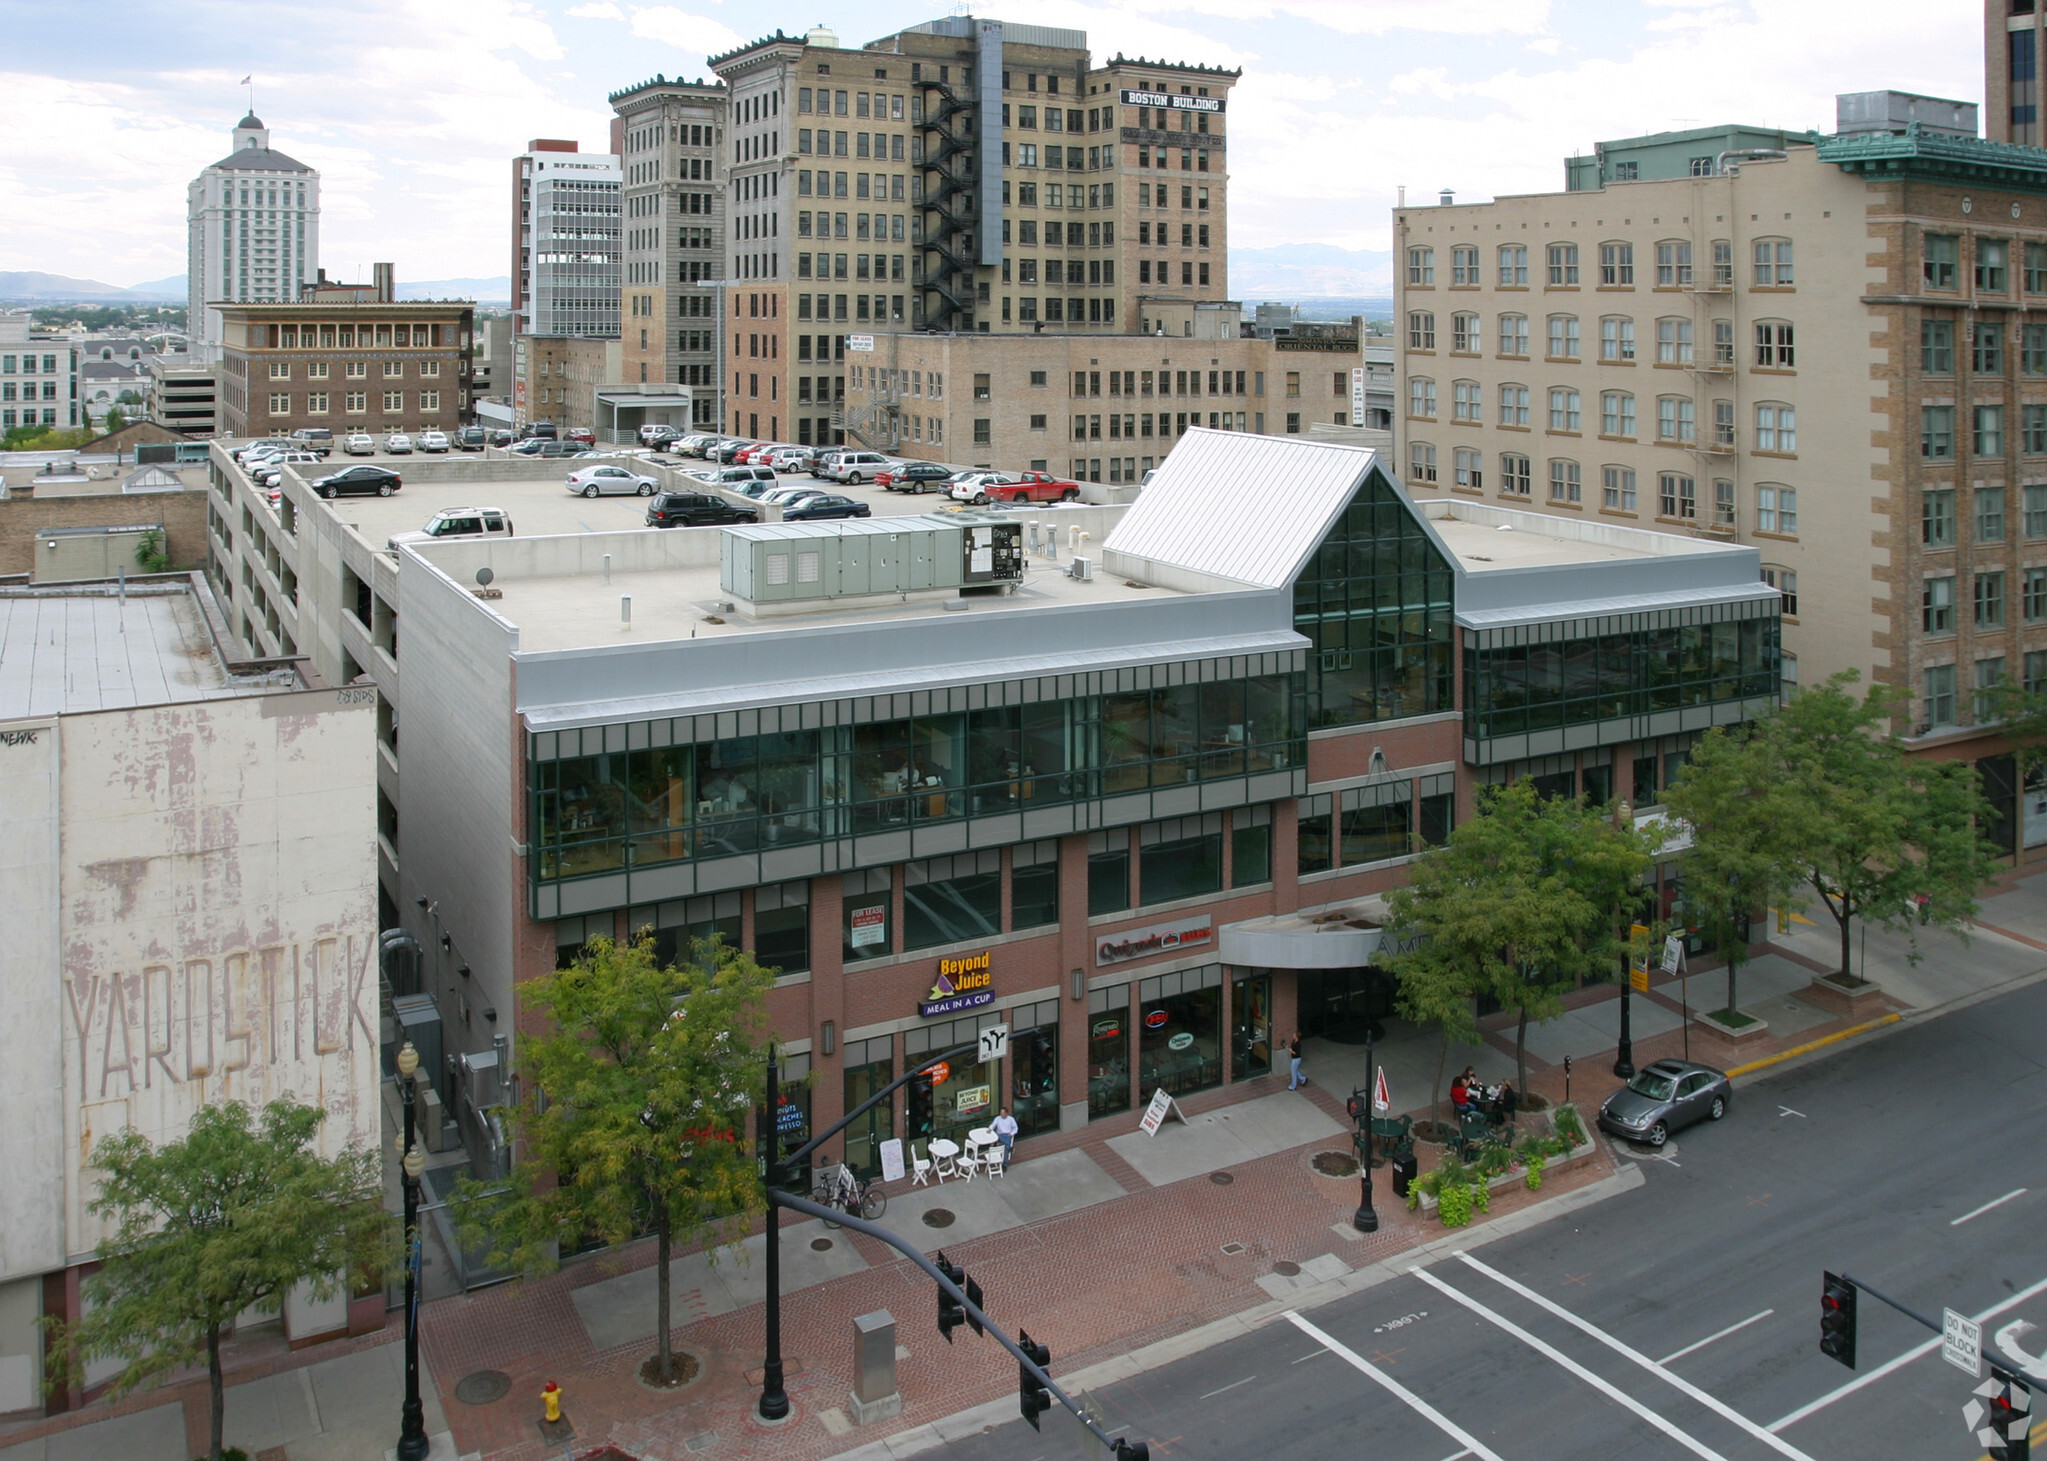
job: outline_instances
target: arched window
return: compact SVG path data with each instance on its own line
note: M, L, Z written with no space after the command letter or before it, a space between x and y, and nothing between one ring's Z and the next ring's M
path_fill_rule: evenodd
M1549 430L1553 432L1577 432L1581 429L1582 419L1580 392L1572 388L1557 387L1549 390Z
M1506 313L1499 316L1498 325L1499 355L1524 358L1529 354L1529 322L1526 315L1515 313Z
M1482 422L1482 387L1479 382L1471 380L1453 381L1453 420L1464 423L1477 424Z
M1553 359L1577 361L1581 356L1580 321L1575 315L1560 314L1548 316L1548 357Z
M1528 285L1528 248L1524 245L1503 245L1498 250L1498 283L1501 287L1524 288Z
M1633 438L1636 433L1636 413L1635 396L1625 392L1605 392L1601 398L1601 434L1608 436Z
M1549 488L1549 499L1552 503L1576 505L1582 502L1582 474L1580 464L1569 459L1550 459L1548 466Z
M1696 437L1696 413L1694 401L1689 397L1666 396L1658 398L1658 440L1689 445Z
M1752 281L1757 288L1788 288L1794 285L1792 240L1783 238L1760 238L1752 243L1753 274Z
M1756 488L1756 532L1796 536L1798 529L1797 493L1795 488L1779 483L1759 483Z
M1789 321L1765 320L1754 324L1755 365L1762 368L1787 370L1795 368L1795 338L1793 325Z
M1607 316L1600 320L1600 360L1609 363L1632 363L1636 358L1635 326L1632 318L1623 316Z
M1657 363L1663 365L1691 366L1694 358L1693 321L1683 317L1664 317L1657 320Z
M1413 311L1408 314L1408 349L1433 351L1435 347L1435 323L1433 313L1428 311Z
M1437 453L1433 444L1422 442L1410 442L1410 479L1417 482L1432 483L1437 482Z
M1466 354L1478 354L1482 349L1481 321L1477 314L1468 312L1454 314L1451 347L1453 353Z
M1432 379L1424 377L1411 377L1409 384L1409 417L1421 419L1433 419L1436 415L1436 384Z
M1796 409L1787 403L1764 402L1755 406L1755 424L1754 449L1759 452L1791 454L1796 452Z
M1503 383L1499 389L1500 410L1499 424L1503 426L1526 428L1530 425L1530 392L1526 385L1515 383Z
M1600 286L1605 287L1632 287L1634 283L1634 253L1632 243L1615 241L1600 244Z
M1687 240L1667 240L1656 243L1656 284L1658 288L1689 287L1693 282L1693 265L1692 244Z

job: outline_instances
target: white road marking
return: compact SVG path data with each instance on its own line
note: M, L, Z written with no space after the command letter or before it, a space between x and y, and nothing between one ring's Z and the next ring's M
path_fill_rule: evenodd
M1444 1461L1462 1461L1462 1458L1468 1457L1472 1455L1469 1449L1465 1449L1444 1458Z
M1411 1274L1537 1351L1707 1461L1727 1461L1722 1456L1618 1388L1537 1337L1473 1298L1453 1288L1422 1268L1416 1267L1409 1270Z
M2015 1199L2027 1192L2027 1188L2022 1187L1984 1204L1951 1221L1950 1226L1958 1226Z
M1666 1366L1746 1327L1774 1314L1773 1308L1761 1312L1681 1349L1657 1361L1658 1365Z
M1676 1375L1569 1310L1464 1252L1457 1256L1470 1267L1568 1323L1723 1418L1793 1461L1811 1461L1810 1457L1707 1392ZM1730 1333L1755 1320L1748 1320L1722 1333Z
M1788 1107L1780 1105L1780 1119L1786 1117L1797 1117L1801 1119L1806 1119L1805 1113L1799 1112Z
M1292 1360L1290 1364L1298 1364L1331 1353L1327 1348L1316 1350Z
M1937 1349L1943 1341L1939 1335L1922 1342L1875 1369L1821 1396L1770 1424L1769 1431L1778 1432L1805 1419L1850 1394L1885 1377L1912 1361ZM2047 1290L2047 1280L2043 1280L1974 1316L1979 1324Z
M2047 1382L2047 1360L2033 1356L2020 1346L2020 1340L2036 1327L2021 1318L2003 1326L1994 1337L1994 1341L2002 1351L2016 1362L2036 1381Z
M1501 1457L1413 1392L1318 1328L1296 1312L1290 1311L1284 1316L1299 1329L1388 1391L1452 1438L1458 1440L1465 1449L1457 1454L1477 1457L1481 1461L1504 1461Z
M1251 1375L1225 1386L1202 1395L1199 1398L1204 1400L1249 1383L1258 1377L1255 1375Z

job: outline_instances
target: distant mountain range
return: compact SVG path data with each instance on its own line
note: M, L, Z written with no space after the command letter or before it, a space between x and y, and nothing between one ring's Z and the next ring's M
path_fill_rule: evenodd
M509 304L510 282L508 275L482 278L459 278L413 282L407 282L401 277L398 283L398 294L401 300L435 299L464 299L486 304Z
M81 279L35 271L0 271L0 301L15 303L146 304L162 303L183 304L187 299L187 282L185 274L143 282L125 288L89 279ZM509 302L509 276L490 278L461 278L408 282L400 280L398 293L402 300L437 299L472 299L484 304Z
M1323 244L1304 243L1257 249L1232 249L1229 258L1229 275L1232 294L1246 301L1260 299L1291 300L1324 297L1390 299L1393 292L1393 253L1345 249Z

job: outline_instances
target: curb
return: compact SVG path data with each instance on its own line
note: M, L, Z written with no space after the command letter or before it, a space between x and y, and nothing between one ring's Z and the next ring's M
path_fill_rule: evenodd
M1729 1069L1725 1074L1730 1078L1750 1074L1884 1026L1900 1022L1904 1018L1901 1013L1894 1011L1878 1018L1759 1059Z
M1080 1394L1152 1371L1226 1342L1250 1334L1291 1311L1308 1311L1405 1275L1409 1271L1510 1236L1642 1186L1646 1180L1638 1163L1622 1162L1614 1174L1566 1194L1523 1208L1478 1228L1464 1228L1282 1298L1270 1300L1122 1356L1056 1378L1069 1393ZM898 1461L977 1434L1018 1418L1015 1397L1005 1397L833 1455L827 1461Z

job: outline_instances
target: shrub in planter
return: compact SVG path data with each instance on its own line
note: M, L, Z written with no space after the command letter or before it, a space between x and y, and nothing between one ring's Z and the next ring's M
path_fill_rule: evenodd
M1587 1140L1583 1123L1575 1104L1563 1104L1556 1108L1553 1117L1553 1125L1558 1137L1567 1142L1566 1151L1585 1144Z
M1532 1191L1540 1188L1547 1159L1543 1154L1535 1153L1525 1158L1526 1168L1526 1187Z

